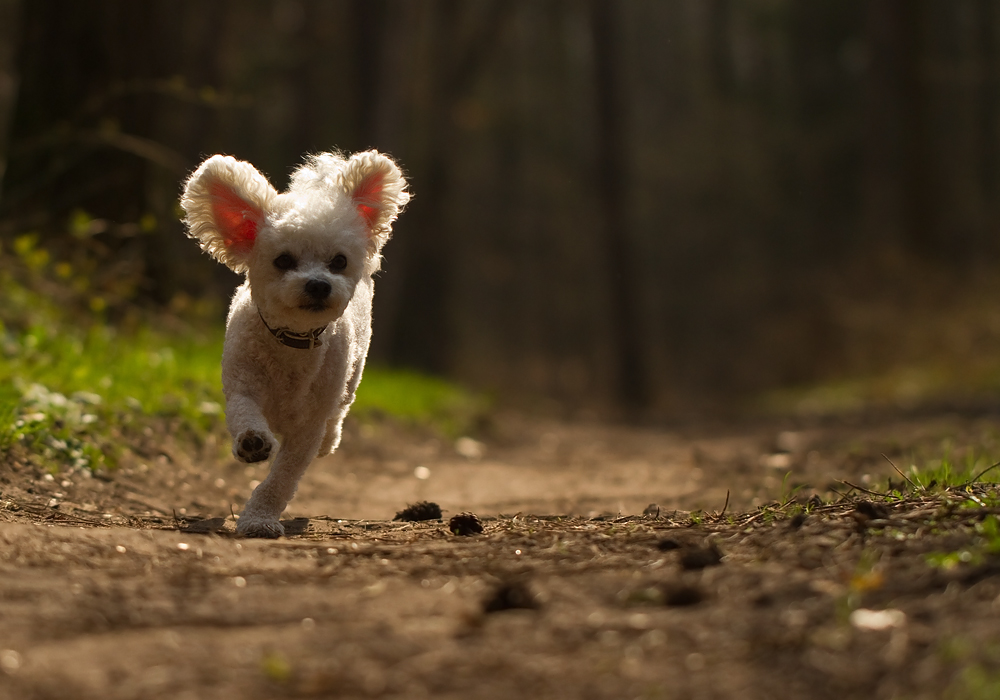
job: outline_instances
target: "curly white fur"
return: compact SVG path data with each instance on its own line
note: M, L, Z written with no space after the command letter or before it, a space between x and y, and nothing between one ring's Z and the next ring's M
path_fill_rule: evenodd
M222 365L223 384L227 400L227 424L234 438L233 454L244 462L259 462L274 456L269 476L255 489L238 523L237 532L246 536L277 537L284 533L279 518L313 457L331 452L339 445L342 425L362 376L371 333L372 274L378 269L381 249L391 234L391 225L410 198L401 170L387 156L371 150L346 159L332 152L312 156L293 174L289 190L279 194L251 164L218 154L208 159L189 177L181 200L189 235L220 262L247 276L231 302ZM281 337L300 337L318 333L317 347L299 348L283 343Z

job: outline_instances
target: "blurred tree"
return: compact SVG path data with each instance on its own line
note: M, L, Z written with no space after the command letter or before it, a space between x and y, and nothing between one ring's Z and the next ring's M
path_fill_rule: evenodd
M154 3L140 4L110 0L89 4L67 4L53 0L41 0L24 5L19 69L23 80L12 130L13 149L4 203L9 211L23 212L35 221L65 213L69 207L83 207L123 221L137 221L143 213L142 173L148 162L183 175L190 162L171 149L151 140L153 104L144 93L158 90L153 80L164 73L160 64L170 53L161 17L156 16Z
M353 41L356 115L354 145L350 150L363 150L377 147L379 141L378 134L379 114L385 81L383 73L390 8L386 0L353 0L351 7L351 23L354 28Z
M923 2L919 0L870 0L867 5L866 31L868 48L868 66L866 104L867 205L870 231L876 239L932 259L947 252L937 234L935 194L930 188L929 137L926 124L926 98L923 70Z
M894 307L913 262L959 279L973 261L988 267L1000 251L1000 89L996 0L587 0L101 0L0 0L0 159L9 159L0 194L0 237L35 231L61 253L76 246L104 257L87 274L140 300L173 305L225 298L237 279L185 239L175 211L179 182L203 156L221 151L251 161L280 188L304 151L379 148L399 158L416 194L388 251L376 301L374 359L457 375L488 386L554 395L569 406L611 398L628 406L663 406L671 394L748 391L858 368L868 373L909 345L884 341L890 324L851 305ZM20 78L15 105L9 75Z
M623 111L628 102L623 95L620 59L620 25L615 0L591 0L591 24L594 50L595 88L597 120L596 148L597 152L597 194L601 204L601 232L610 292L611 325L615 359L616 391L619 399L625 406L635 409L643 408L649 401L649 379L646 373L640 325L637 270L630 233L635 225L631 215L629 157L630 152Z
M18 36L20 0L0 0L0 194L3 190L4 175L6 171L10 124L13 116L17 92L18 77L15 68L15 53Z
M984 249L994 253L1000 248L997 205L998 185L1000 178L1000 93L1000 82L997 46L997 4L995 0L977 0L977 21L979 33L979 61L981 76L979 83L979 121L980 143L979 176L986 223L981 238Z
M118 0L93 0L85 4L42 0L24 4L21 21L21 42L18 61L21 83L11 133L12 144L1 205L7 234L36 228L49 236L71 233L81 240L101 234L100 248L116 252L115 272L109 271L109 280L118 275L117 291L126 295L138 283L161 302L168 300L172 290L154 280L157 272L176 269L162 247L150 246L146 234L157 226L152 201L164 201L163 192L150 192L150 169L162 169L170 173L171 199L178 179L189 170L193 162L154 138L158 96L170 89L161 79L177 52L170 38L177 33L182 14L162 12L162 3L135 3Z
M488 3L467 4L456 0L431 0L428 43L431 47L424 99L426 112L423 156L412 170L411 187L418 195L408 212L409 228L420 232L406 243L408 256L401 270L402 276L400 301L391 333L391 358L394 362L444 374L453 368L455 345L451 303L454 293L453 280L458 262L455 257L454 222L447 199L453 195L452 180L456 162L456 115L462 99L467 98L481 76L485 63L495 57L495 48L514 6L505 0L493 0Z
M735 89L735 80L733 56L732 23L732 0L709 0L706 10L709 20L709 42L711 58L711 74L715 89L723 96L731 96Z

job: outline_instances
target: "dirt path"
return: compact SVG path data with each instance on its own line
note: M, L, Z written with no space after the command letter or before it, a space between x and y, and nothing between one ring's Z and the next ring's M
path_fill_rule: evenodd
M936 416L806 425L778 421L735 428L641 429L542 421L500 416L484 441L451 441L387 425L351 424L340 453L313 466L288 512L289 537L275 542L233 539L230 504L240 504L262 472L216 456L215 444L192 456L159 438L116 473L90 478L72 472L49 477L17 462L0 465L0 698L394 697L399 698L994 698L1000 683L1000 568L982 524L998 509L995 491L938 494L887 505L840 501L838 494L894 473L884 454L898 464L972 447L997 454L996 417ZM754 508L796 488L797 499L822 498L808 518ZM417 500L433 500L445 510L444 522L392 523L394 513ZM463 510L479 514L485 532L465 537L448 532L447 518ZM952 568L930 567L926 553L969 553Z

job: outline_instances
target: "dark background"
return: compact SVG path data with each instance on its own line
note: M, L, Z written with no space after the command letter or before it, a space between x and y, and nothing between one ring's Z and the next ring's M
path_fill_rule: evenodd
M378 148L401 162L415 196L387 249L376 301L373 361L439 373L512 396L545 396L571 408L615 405L639 412L676 413L801 384L896 374L893 395L910 396L933 376L989 385L1000 353L1000 290L997 285L1000 118L998 3L991 0L120 0L0 0L0 241L6 248L33 231L63 266L67 282L98 295L109 320L124 304L221 317L235 278L184 237L176 204L181 182L205 155L224 152L251 161L280 189L305 152Z

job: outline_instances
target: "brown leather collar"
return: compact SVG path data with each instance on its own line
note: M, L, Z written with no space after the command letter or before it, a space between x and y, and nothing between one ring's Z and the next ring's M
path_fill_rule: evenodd
M270 333L282 344L295 349L312 349L322 344L320 337L327 327L325 326L302 333L294 332L288 329L284 328L275 329L269 326L258 308L258 312L263 323Z

